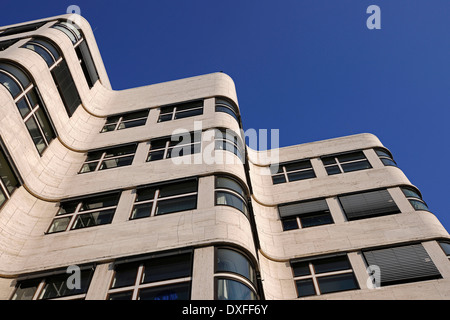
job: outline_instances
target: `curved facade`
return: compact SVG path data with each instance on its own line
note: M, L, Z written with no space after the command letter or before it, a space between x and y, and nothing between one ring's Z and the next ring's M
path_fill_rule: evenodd
M372 134L363 134L278 149L279 161L269 166L265 154L245 147L235 85L230 77L221 72L121 91L112 90L90 26L82 17L74 26L66 15L0 28L0 99L0 174L0 299L340 299L344 298L449 299L450 266L447 248L450 236L426 206L418 190L395 164L392 154ZM396 255L412 249L426 265L416 267L424 273L397 274L378 259L384 249ZM70 289L67 280L73 268L79 268L81 288ZM373 278L368 268L374 260L381 269L381 280ZM368 278L378 280L380 288L367 288Z

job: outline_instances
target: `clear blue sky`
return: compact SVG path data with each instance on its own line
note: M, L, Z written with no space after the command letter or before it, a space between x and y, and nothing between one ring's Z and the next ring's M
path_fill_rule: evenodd
M0 15L0 26L66 13L67 6L74 4L81 8L81 14L91 23L114 90L124 89L219 71L223 71L233 78L236 84L245 129L280 129L280 146L286 146L365 132L374 133L393 153L396 161L414 185L422 191L425 200L447 229L450 230L450 215L447 202L450 176L448 170L450 121L450 0L286 0L278 1L252 0L102 1L94 0L54 1L20 1L3 0ZM381 30L367 30L367 7L374 4L381 8Z

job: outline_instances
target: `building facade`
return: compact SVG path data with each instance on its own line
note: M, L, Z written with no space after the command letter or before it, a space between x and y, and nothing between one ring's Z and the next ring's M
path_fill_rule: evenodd
M299 145L266 152L255 151L246 147L234 82L226 74L216 73L121 91L112 90L92 31L86 19L78 17L75 24L65 15L0 28L0 209L0 299L85 299L89 300L140 299L166 300L175 299L207 300L220 299L450 299L450 236L427 206L419 191L397 166L391 153L373 134L362 134Z

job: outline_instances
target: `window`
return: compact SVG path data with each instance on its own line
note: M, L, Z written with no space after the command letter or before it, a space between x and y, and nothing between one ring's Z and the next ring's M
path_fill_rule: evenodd
M375 149L376 154L377 154L382 162L385 166L397 166L397 164L393 159L392 155L389 151L385 149L384 149L379 148Z
M4 203L9 199L14 191L20 186L20 182L16 173L16 169L15 168L10 160L8 155L0 142L0 209Z
M154 161L171 158L199 153L201 152L201 132L191 132L193 133L188 133L161 138L151 140L150 144L150 148L147 159L147 162Z
M86 41L83 36L81 29L73 23L66 22L60 21L52 27L66 34L72 42L86 80L90 89L99 79L98 73Z
M239 122L239 112L237 107L234 103L227 99L221 98L216 98L215 101L215 111L217 112L221 112L229 114Z
M33 23L9 28L2 31L0 31L0 37L8 36L27 32L31 32L36 30L45 25L48 22L36 22L38 23Z
M277 165L279 170L274 173L271 167L272 173L272 178L273 184L279 184L283 183L296 181L301 180L315 178L316 176L311 164L310 160L303 160L287 163Z
M195 116L203 114L203 100L198 101L187 102L175 105L162 107L160 109L160 114L158 122L163 122Z
M20 40L21 39L14 39L10 40L2 41L0 43L0 51L4 51L5 50Z
M440 244L440 245L447 257L450 259L450 242L444 242L442 241L438 243Z
M115 263L114 276L108 295L108 300L190 300L192 269L192 251L175 254L158 256L147 259L143 258L127 259L122 260Z
M401 189L404 194L410 203L414 208L416 210L420 210L429 211L429 209L427 205L422 199L422 197L418 191L410 187L402 187Z
M440 274L433 262L424 248L421 243L409 245L387 248L373 250L363 251L363 255L368 265L374 265L380 267L380 276L381 286L385 286L411 282L421 281L441 278Z
M40 155L42 155L44 151L56 136L55 131L46 110L37 87L32 82L28 76L23 70L16 66L5 62L0 62L0 81L6 88L10 92L23 119L26 127Z
M150 110L143 110L141 111L137 111L135 112L112 116L108 117L106 122L101 132L101 133L119 130L145 125Z
M302 228L306 228L328 224L332 224L333 220L329 209L325 199L319 199L321 200L316 200L283 205L278 207L284 231L292 230Z
M230 206L235 208L241 211L245 216L249 217L249 212L247 200L247 194L244 188L241 183L236 180L232 178L220 176L215 178L215 204L218 205Z
M234 131L227 129L215 129L215 150L225 150L235 154L241 161L241 162L245 162L245 150L241 139Z
M309 260L301 260L291 262L294 278L296 285L298 297L304 297L358 289L359 287L355 277L350 263L346 254L332 257L320 258Z
M85 173L104 170L114 168L131 165L137 148L137 143L128 145L95 151L92 151L88 153L86 160L81 168L80 173Z
M339 174L345 172L349 172L367 169L373 168L372 167L362 151L358 151L354 152L348 153L338 155L323 157L321 159L329 176L332 175Z
M257 289L257 278L255 267L249 258L244 254L236 249L228 248L216 248L215 256L216 256L215 272L216 288L216 299L221 300L258 300Z
M177 212L197 209L197 203L198 183L196 179L191 179L193 180L181 181L163 185L138 188L136 192L136 197L132 212L131 219L136 219L161 215Z
M339 196L338 198L347 218L349 221L386 215L399 213L400 211L388 191L384 189L385 190L370 191L361 193Z
M75 83L69 70L68 65L55 45L46 40L40 39L33 39L25 44L23 47L31 50L39 54L44 59L48 66L65 107L70 118L81 103L81 99L78 93Z
M50 227L47 232L48 234L97 226L111 223L117 207L121 192L115 192L115 193L86 198L79 200L68 201L61 203L59 211L56 217L52 222Z
M23 281L19 281L16 287L16 290L11 300L47 300L51 299L72 300L83 300L86 296L94 271L94 267L90 265L88 266L80 266L80 289L74 288L72 289L66 284L71 274L65 271L57 271L47 276Z

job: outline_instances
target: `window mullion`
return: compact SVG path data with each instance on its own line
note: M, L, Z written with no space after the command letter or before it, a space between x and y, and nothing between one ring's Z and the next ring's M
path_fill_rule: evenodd
M318 282L316 276L313 264L311 263L309 263L310 272L312 277L313 284L315 288L316 292L317 295L321 295L321 294Z
M105 153L104 151L101 157L98 161L98 163L94 171L98 171L106 155L106 151Z
M118 120L116 125L114 131L118 130L119 127L123 119L123 117L120 117L119 120Z
M35 293L32 298L32 300L38 300L40 296L45 285L45 279L42 279L38 286L38 287Z
M137 300L137 296L139 291L139 286L141 283L143 275L144 267L144 266L145 265L141 264L138 269L137 277L136 278L135 285L133 291L132 300Z
M160 193L160 189L157 189L155 192L154 198L151 211L150 216L151 217L155 216L156 212L156 210L158 199Z

